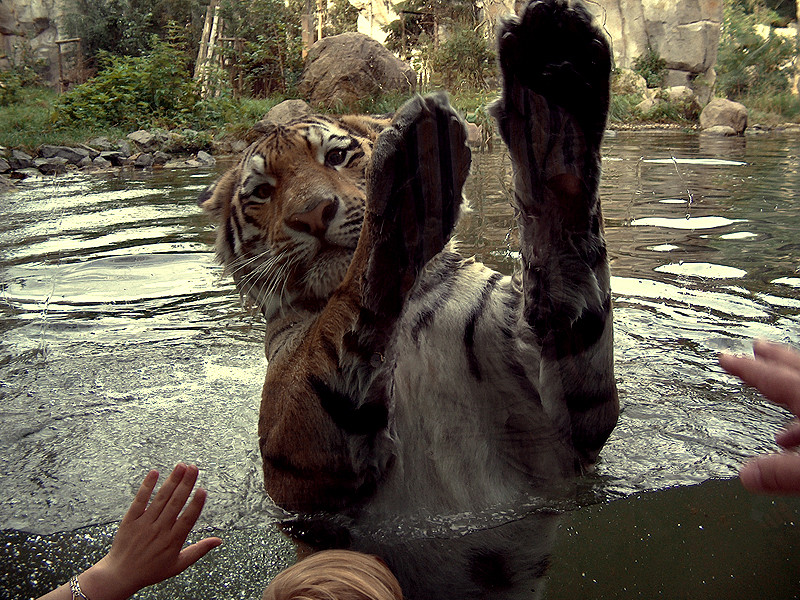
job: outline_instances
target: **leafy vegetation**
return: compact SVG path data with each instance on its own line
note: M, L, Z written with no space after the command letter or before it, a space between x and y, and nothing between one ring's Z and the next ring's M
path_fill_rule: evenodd
M719 94L734 99L742 99L751 95L768 96L788 91L791 69L784 68L798 50L794 41L776 35L770 30L766 38L759 34L756 27L759 23L770 22L778 17L759 3L749 2L745 5L734 3L726 3L717 64L717 90Z
M432 65L434 72L438 73L446 89L456 92L466 89L483 89L487 87L487 79L495 74L495 54L489 48L486 36L478 29L462 26L453 30L446 40L439 45L432 53Z
M648 47L647 51L642 55L633 60L632 70L640 75L645 79L648 88L657 88L662 86L667 73L666 62L652 47Z
M186 28L191 47L195 47L201 31L206 6L198 0L69 0L65 4L65 26L68 37L81 37L84 54L91 60L102 51L116 55L141 56L152 50L153 35L164 37L170 23L179 23Z
M352 32L357 31L357 26L359 11L347 0L333 0L330 5L326 15L324 34L326 36L338 35L347 32Z
M406 0L395 5L395 11L400 17L384 28L387 33L386 47L406 60L410 59L413 53L424 49L431 43L435 49L439 43L438 35L441 28L475 27L478 23L478 16L476 4L469 0Z
M297 10L282 0L256 0L249 2L240 2L233 0L223 0L221 13L227 24L226 35L242 40L240 49L230 46L226 47L226 56L236 64L243 74L249 95L263 97L275 93L285 93L293 89L302 71L302 39Z
M99 71L96 76L59 97L54 107L53 122L60 126L79 126L91 123L132 130L148 127L176 127L181 126L208 127L217 120L226 100L201 101L184 59L184 52L177 43L153 40L153 50L140 57L128 56L116 56L106 53L98 54Z

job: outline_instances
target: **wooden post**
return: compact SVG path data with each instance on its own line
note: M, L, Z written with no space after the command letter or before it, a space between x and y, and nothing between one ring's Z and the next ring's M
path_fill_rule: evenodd
M219 15L219 0L211 0L207 9L205 22L196 64L194 77L200 84L201 88L200 93L203 98L207 97L211 92L211 73L215 58L214 55L215 47L222 28L222 21Z
M78 79L83 79L82 58L82 51L81 38L70 38L72 39L60 40L55 40L58 50L59 87L59 93L63 93L67 89L69 82L64 75L63 52L62 47L66 44L77 44L76 69L78 73Z
M307 55L310 48L314 43L313 10L313 0L305 0L304 10L301 16L301 32L303 48L302 53L303 59Z

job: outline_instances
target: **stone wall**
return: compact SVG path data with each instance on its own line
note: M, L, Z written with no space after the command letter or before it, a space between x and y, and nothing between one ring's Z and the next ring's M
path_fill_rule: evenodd
M58 81L58 50L55 41L60 39L59 27L63 20L66 0L0 0L0 68L7 68L12 65L35 64L45 79L54 84Z
M723 14L723 0L620 0L595 0L589 7L604 26L612 41L617 67L630 68L636 58L646 53L650 47L665 61L668 69L666 87L684 85L692 87L704 104L710 96L716 76L713 68L716 62Z
M594 0L585 3L604 27L612 41L617 67L630 68L636 58L646 53L650 46L666 61L669 72L665 86L687 85L694 89L703 102L707 101L716 77L713 68L716 61L723 11L723 0ZM401 0L349 0L360 12L359 31L382 41L386 34L376 34L382 25L397 17L392 8ZM493 23L503 14L513 13L520 0L484 0L486 19Z

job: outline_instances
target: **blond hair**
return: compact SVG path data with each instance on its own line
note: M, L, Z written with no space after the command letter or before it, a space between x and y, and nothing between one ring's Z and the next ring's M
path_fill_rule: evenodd
M374 556L346 550L327 550L313 554L277 575L263 593L262 600L403 600L402 592L398 581L383 561Z

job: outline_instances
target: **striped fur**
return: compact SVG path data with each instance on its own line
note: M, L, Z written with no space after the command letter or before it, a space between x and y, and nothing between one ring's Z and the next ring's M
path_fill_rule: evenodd
M326 117L314 117L269 131L206 195L203 206L220 220L217 253L236 279L240 292L254 301L268 318L266 348L268 363L258 428L266 489L276 504L300 514L330 512L372 522L401 515L452 514L502 505L520 497L558 493L571 478L591 468L617 420L609 275L599 198L600 146L608 105L609 47L582 7L574 1L530 2L520 18L504 22L500 47L505 89L493 110L515 166L515 209L521 232L521 261L515 277L504 276L454 250L450 237L463 204L462 189L471 162L463 124L442 94L410 99L376 137L369 134L372 125L359 127ZM331 147L348 149L348 160L336 168L324 158ZM249 197L265 181L273 195L264 203ZM546 555L535 559L537 578L546 570ZM335 197L337 212L318 209ZM497 562L497 548L485 551ZM316 220L307 230L297 223Z

